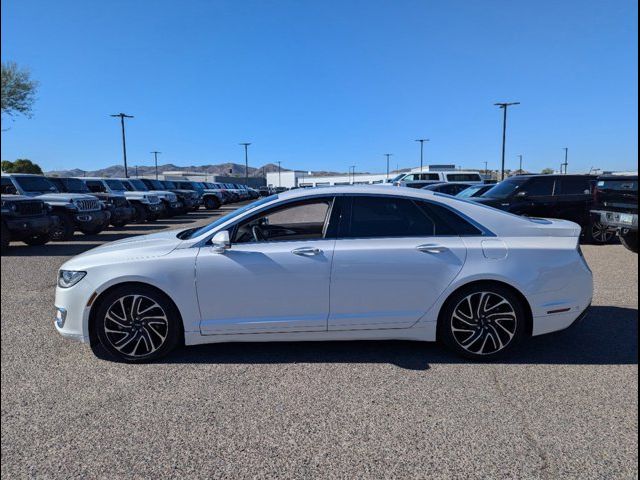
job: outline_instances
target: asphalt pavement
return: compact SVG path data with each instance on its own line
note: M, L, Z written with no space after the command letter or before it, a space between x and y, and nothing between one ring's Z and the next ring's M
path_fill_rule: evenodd
M181 349L159 364L130 365L97 359L88 347L63 340L53 329L53 303L57 269L65 260L103 242L138 234L205 223L215 216L202 210L184 217L108 231L92 238L78 234L73 241L37 247L15 246L1 261L1 471L3 478L448 478L559 478L604 479L638 477L638 257L618 245L582 247L595 276L594 308L583 322L562 332L532 339L507 361L489 364L467 363L438 345L407 342L349 342L206 345Z

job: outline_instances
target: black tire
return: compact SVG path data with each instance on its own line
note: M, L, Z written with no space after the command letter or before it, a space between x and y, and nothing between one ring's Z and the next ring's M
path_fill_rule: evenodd
M584 229L584 241L587 243L597 245L603 245L610 244L615 238L615 231L608 229L601 224L599 219L595 218L591 218L588 225Z
M114 359L130 363L144 363L164 357L178 345L182 337L182 323L177 309L167 296L154 288L143 285L124 285L107 293L98 303L93 325L95 337L106 352ZM132 316L133 311L148 313L137 318ZM135 306L134 301L140 302Z
M147 215L147 222L153 222L157 221L160 217L160 215L158 214L153 213L152 215L151 213Z
M23 240L24 243L31 246L39 246L43 245L47 243L51 240L51 238L49 234L41 234L39 235L35 235L31 237L24 239Z
M74 221L67 213L61 213L57 215L59 220L58 224L52 228L50 232L51 240L56 241L67 241L72 239L74 235L75 227Z
M527 318L521 299L508 288L497 284L481 283L457 290L446 302L439 317L438 326L438 338L460 356L477 361L493 360L505 356L525 338Z
M135 212L133 219L132 218L133 223L138 223L136 224L144 223L149 220L148 219L149 215L147 211L143 205L136 203L133 204Z
M204 198L204 205L205 209L210 210L215 210L219 208L220 208L221 204L218 198L214 196L211 195Z
M8 249L11 239L10 231L3 221L1 227L1 249L3 252Z
M100 225L89 228L81 229L81 232L85 235L96 235L100 233L105 229L104 225Z
M111 225L116 228L121 228L125 226L127 222L125 221L113 221L112 220Z
M620 235L620 240L623 246L629 250L637 254L638 252L638 231L634 232L630 232L625 235Z

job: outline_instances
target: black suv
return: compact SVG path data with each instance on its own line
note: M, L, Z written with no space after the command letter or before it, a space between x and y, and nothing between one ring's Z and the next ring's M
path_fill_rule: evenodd
M593 191L598 176L590 175L524 175L511 177L499 183L479 197L475 197L471 200L504 210L514 214L535 217L557 218L572 221L582 226L584 239L590 243L602 244L609 243L615 236L613 232L602 225L599 220L590 213L593 203Z
M599 178L594 191L594 203L592 212L603 226L613 232L617 232L623 245L633 252L638 253L638 175L608 175Z
M50 232L57 223L57 218L50 214L50 209L45 202L30 197L10 194L6 195L1 194L1 246L3 251L8 247L10 241L22 241L29 245L43 245L51 240Z

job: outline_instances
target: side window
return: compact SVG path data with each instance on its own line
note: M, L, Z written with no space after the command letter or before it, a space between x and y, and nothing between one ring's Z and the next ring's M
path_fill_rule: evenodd
M17 192L16 188L8 177L1 177L1 183L0 192L3 194L16 194Z
M347 238L370 238L428 236L436 235L436 222L423 212L413 201L406 199L382 196L378 197L354 196L352 202L349 226L343 236Z
M292 204L274 208L257 216L240 223L235 230L233 242L238 243L273 241L315 240L324 238L333 200L332 198L322 198Z
M85 183L91 192L96 193L101 193L105 191L105 189L103 185L100 181L86 181Z
M562 178L560 181L560 187L561 185L560 193L563 195L583 195L591 193L591 178L584 178L574 177L572 178Z
M403 178L403 181L407 182L416 180L415 179L415 175L407 175L407 176Z
M483 232L459 215L448 208L431 202L418 202L418 204L425 213L435 219L436 227L436 234L440 236L449 236L453 235L466 236L481 236Z
M523 186L522 189L524 191L530 196L549 196L553 195L554 191L554 186L555 180L553 177L549 177L541 176L532 179Z

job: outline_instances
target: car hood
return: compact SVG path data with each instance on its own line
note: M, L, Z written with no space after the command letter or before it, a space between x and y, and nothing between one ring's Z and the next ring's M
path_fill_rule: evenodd
M64 264L61 268L72 270L82 270L90 267L94 265L101 265L119 263L127 261L160 257L167 255L183 242L177 236L178 230L171 230L169 231L131 237L107 243L87 251L73 258Z
M46 202L54 202L78 200L94 200L97 198L95 196L87 194L71 193L49 193L45 194L37 194L32 196Z

